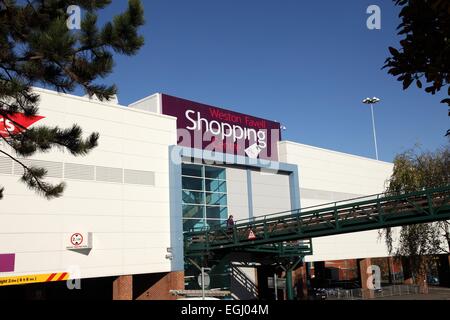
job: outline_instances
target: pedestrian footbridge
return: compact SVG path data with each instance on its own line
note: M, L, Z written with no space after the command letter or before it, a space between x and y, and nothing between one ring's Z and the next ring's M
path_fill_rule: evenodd
M446 220L450 220L450 185L438 188L432 188L410 193L380 194L285 212L276 213L246 220L237 221L232 228L218 226L192 232L185 233L185 252L186 256L201 254L217 250L251 251L297 255L302 252L311 254L312 250L310 242L311 238L413 224L424 223Z
M432 188L410 193L380 194L285 212L276 213L246 220L237 221L233 227L218 226L185 233L185 257L189 263L195 264L195 260L204 265L211 265L218 269L224 266L229 257L239 255L240 262L261 261L262 256L266 264L280 264L286 272L287 299L293 299L292 272L302 263L305 256L312 254L312 238L406 225L439 221L450 220L450 185L438 188Z

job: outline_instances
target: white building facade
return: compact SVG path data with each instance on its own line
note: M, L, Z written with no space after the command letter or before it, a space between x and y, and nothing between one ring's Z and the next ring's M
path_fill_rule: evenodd
M146 274L184 272L183 231L225 222L230 214L238 220L374 194L383 192L393 169L393 164L313 147L279 139L279 125L266 120L161 94L156 94L127 106L116 105L36 88L41 98L40 115L45 117L32 125L69 127L76 122L86 133L99 132L99 146L86 156L76 157L57 149L22 161L26 164L47 168L49 182L67 184L63 197L49 201L39 196L18 181L24 169L11 159L0 155L0 178L5 190L2 203L0 230L0 283L8 286L8 279L57 274L56 277L89 279ZM387 256L384 243L379 241L377 230L359 233L313 239L314 255L307 257L307 261L330 260ZM230 139L235 149L243 154L232 154L209 147L202 140L196 145L195 133L209 134L213 141ZM83 236L83 246L73 245L74 234ZM271 129L271 133L262 133L262 129ZM219 142L226 149L229 144ZM2 145L3 150L10 151L6 146Z

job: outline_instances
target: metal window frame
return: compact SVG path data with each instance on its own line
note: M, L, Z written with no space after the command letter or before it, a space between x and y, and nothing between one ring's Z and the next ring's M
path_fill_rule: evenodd
M181 166L181 172L183 172L183 165L201 167L201 176L194 176L183 174L181 176L182 182L184 178L193 179L202 179L202 190L187 189L182 187L181 189L182 191L195 192L203 195L203 203L187 203L182 200L182 209L186 206L193 206L202 207L203 214L203 218L185 218L183 213L183 220L195 220L204 221L205 224L207 224L208 220L213 221L221 221L223 222L227 220L222 218L223 219L208 218L207 213L207 208L214 208L225 209L228 213L228 192L226 174L226 168L219 166L214 166L205 164L189 163L191 162L182 161ZM216 181L220 183L225 183L225 192L221 191L210 191L206 190L206 181ZM225 179L219 178L214 178L206 177L206 172L207 168L216 168L224 171ZM226 204L211 204L207 203L207 195L212 195L216 194L221 196L225 196Z

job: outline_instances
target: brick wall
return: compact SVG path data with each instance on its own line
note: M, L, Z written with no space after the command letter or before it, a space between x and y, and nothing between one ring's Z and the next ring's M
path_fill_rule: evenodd
M125 276L121 276L114 280L113 285L113 300L132 300L133 298L133 276L129 275Z
M176 300L176 297L170 294L170 290L180 290L184 289L184 272L173 272L171 273L165 273L141 275L135 275L121 276L114 280L113 285L113 300Z
M136 300L176 300L177 298L169 293L170 290L180 290L184 289L184 272L170 272L172 273L160 274L160 279L156 279L153 285L144 292L136 297Z

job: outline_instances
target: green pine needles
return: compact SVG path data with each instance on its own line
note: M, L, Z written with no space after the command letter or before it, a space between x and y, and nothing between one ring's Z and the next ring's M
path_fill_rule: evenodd
M48 152L55 147L68 151L75 156L84 156L98 145L99 133L93 133L84 139L82 129L76 124L66 129L57 127L39 126L28 129L16 121L14 115L21 114L29 119L38 115L39 95L32 90L32 86L41 86L65 93L73 92L80 85L89 96L95 96L102 101L111 99L117 92L116 85L103 85L96 81L111 74L114 64L113 53L134 56L144 44L144 38L138 34L138 30L144 23L144 12L140 0L129 0L127 10L102 26L97 25L97 12L110 4L112 0L72 0L68 1L56 0L24 1L0 0L0 118L3 123L9 122L21 130L0 134L0 155L9 157L22 166L24 172L21 179L28 187L49 199L60 197L64 190L64 183L53 185L44 181L47 173L44 168L28 167L16 157L29 157L38 152ZM75 6L81 12L79 29L69 28L68 20L72 18L67 9ZM0 188L0 199L3 195L3 188Z

